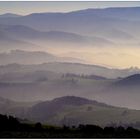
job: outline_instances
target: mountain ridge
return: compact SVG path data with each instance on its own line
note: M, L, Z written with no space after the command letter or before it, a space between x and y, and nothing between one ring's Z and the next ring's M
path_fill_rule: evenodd
M111 30L112 31L119 30L127 33L123 34L122 32L118 33L121 35L121 39L124 36L124 39L130 39L130 37L127 37L126 34L130 34L133 36L132 34L135 30L132 32L130 32L131 29L133 29L131 25L134 22L130 20L129 23L126 18L125 19L121 18L120 20L117 15L115 20L114 18L108 16L108 14L104 14L103 16L99 16L99 14L94 14L97 16L89 16L91 15L85 16L87 15L82 14L82 19L80 16L76 16L76 11L74 11L74 17L73 14L66 13L64 14L56 13L48 14L44 13L32 14L26 16L20 17L15 20L16 19L9 19L1 20L0 22L1 24L5 24L7 23L12 25L16 25L18 24L27 26L44 31L55 30L70 32L78 33L82 34L89 35L89 34L93 36L95 34L100 37L100 32L105 34L103 35L112 38ZM103 31L103 25L107 26L106 27ZM115 37L116 39L120 36L119 35ZM122 17L127 17L124 15L123 15ZM88 26L84 26L87 24L88 22ZM128 31L123 29L128 29L129 33ZM94 23L94 27L92 26ZM128 25L124 27L124 25ZM67 19L67 22L63 22L66 21ZM138 15L137 18L139 18ZM131 18L133 17L132 15ZM97 30L98 28L98 32Z

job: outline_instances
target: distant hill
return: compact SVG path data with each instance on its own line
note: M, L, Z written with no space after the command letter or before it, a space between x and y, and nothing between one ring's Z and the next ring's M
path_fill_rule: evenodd
M6 51L14 49L29 49L33 48L32 49L36 47L38 48L39 46L30 42L26 41L22 39L19 39L13 36L14 35L9 35L8 33L3 31L0 26L0 47L1 45L0 51Z
M2 25L1 23L0 28L0 30L4 32L2 33L7 33L8 35L17 38L15 39L25 40L34 43L38 43L40 40L40 44L49 42L56 41L60 43L76 43L81 44L83 43L89 45L89 44L92 45L113 45L113 42L112 42L107 39L106 39L99 37L93 36L93 37L82 35L75 33L68 32L56 30L56 31L54 30L46 32L44 31L40 31L36 29L31 28L27 26L19 25Z
M120 80L116 82L115 81L115 85L119 86L123 86L121 87L126 86L136 86L140 85L140 74L135 74L130 76L129 76L125 78L123 78Z
M122 19L122 18L126 19L137 20L139 19L139 14L138 14L140 11L140 7L110 7L108 8L93 8L85 9L77 11L70 12L69 14L75 14L79 15L82 14L97 15L103 17L109 17Z
M95 35L100 37L109 38L117 42L119 40L130 41L139 35L140 33L139 28L138 30L140 20L139 17L140 7L129 7L127 8L123 7L119 8L114 8L94 9L88 9L77 11L70 12L66 13L35 13L20 17L15 19L16 18L8 19L4 19L0 21L1 24L5 24L7 23L10 25L22 25L31 27L38 30L47 31L58 31L71 32L81 34L94 36ZM135 24L135 27L131 25Z
M80 59L69 57L62 57L56 56L50 53L41 51L26 51L18 49L15 50L11 50L10 52L6 53L0 53L0 65L4 65L13 63L24 64L40 64L50 62L77 62L81 63L85 61Z
M26 65L18 64L15 63L2 66L0 66L0 73L11 72L16 72L25 71L23 72L30 71L51 71L53 72L66 74L67 73L77 74L90 75L103 76L101 77L111 78L126 77L140 72L140 71L137 67L137 69L133 68L119 69L113 69L98 65L92 65L79 63L65 62L50 62L48 63L43 63L35 65L35 64ZM16 50L18 51L13 51L14 55L14 57L16 53L21 55L23 52L23 54L27 54L27 56L33 54L37 54L39 55L43 53L39 52L32 52L20 51ZM63 61L66 60L62 58ZM42 54L45 55L45 53Z
M22 16L21 15L10 13L6 13L1 15L0 14L0 18L14 18Z
M61 96L72 95L93 99L113 105L118 106L122 106L131 108L135 109L139 109L140 103L139 104L140 93L139 95L140 87L135 81L135 78L130 80L136 84L130 85L132 84L126 85L125 82L122 84L115 84L129 76L140 72L139 68L117 69L112 69L96 65L91 65L76 63L48 62L50 63L36 64L25 65L23 64L16 64L0 65L0 96L11 99L14 99L18 101L29 101L42 100L51 99L55 97Z

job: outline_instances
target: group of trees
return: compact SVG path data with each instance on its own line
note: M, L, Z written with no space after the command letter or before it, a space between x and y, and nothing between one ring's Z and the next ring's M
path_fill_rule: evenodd
M15 118L11 116L1 115L0 113L0 131L5 130L15 130L19 127L20 123L17 118Z
M67 74L63 74L62 77L63 78L81 78L88 79L101 80L106 79L103 77L95 75L91 75L79 74L69 73L65 73Z
M39 122L34 124L25 123L21 123L18 119L11 116L1 115L0 116L0 138L43 138L140 138L140 131L131 127L129 127L125 128L121 126L115 127L108 127L102 128L96 125L82 125L69 127L64 125L63 127L59 127L53 126L43 125L40 123Z

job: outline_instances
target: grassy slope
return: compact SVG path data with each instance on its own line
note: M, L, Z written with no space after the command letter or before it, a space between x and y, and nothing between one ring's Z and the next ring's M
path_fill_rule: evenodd
M140 115L140 111L136 110L130 110L125 108L109 107L104 107L93 105L81 105L83 106L73 107L65 107L65 109L57 114L57 115L53 117L49 120L47 121L48 123L57 124L61 124L65 123L69 125L84 124L94 124L102 126L105 126L111 123L115 123L119 124L122 122L123 124L127 124L134 123L137 121L139 121ZM88 109L89 107L93 109Z

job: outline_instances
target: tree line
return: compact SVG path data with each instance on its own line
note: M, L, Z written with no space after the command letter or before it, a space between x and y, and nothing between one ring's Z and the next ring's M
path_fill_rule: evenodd
M60 127L55 126L51 126L43 124L39 123L41 122L33 123L24 123L19 120L19 119L12 116L2 115L0 115L0 138L140 138L140 132L139 130L132 127L129 127L125 128L122 126L113 127L111 126L102 128L102 127L95 125L88 125L90 124L84 125L80 124L79 126L72 126L70 127L65 125Z

